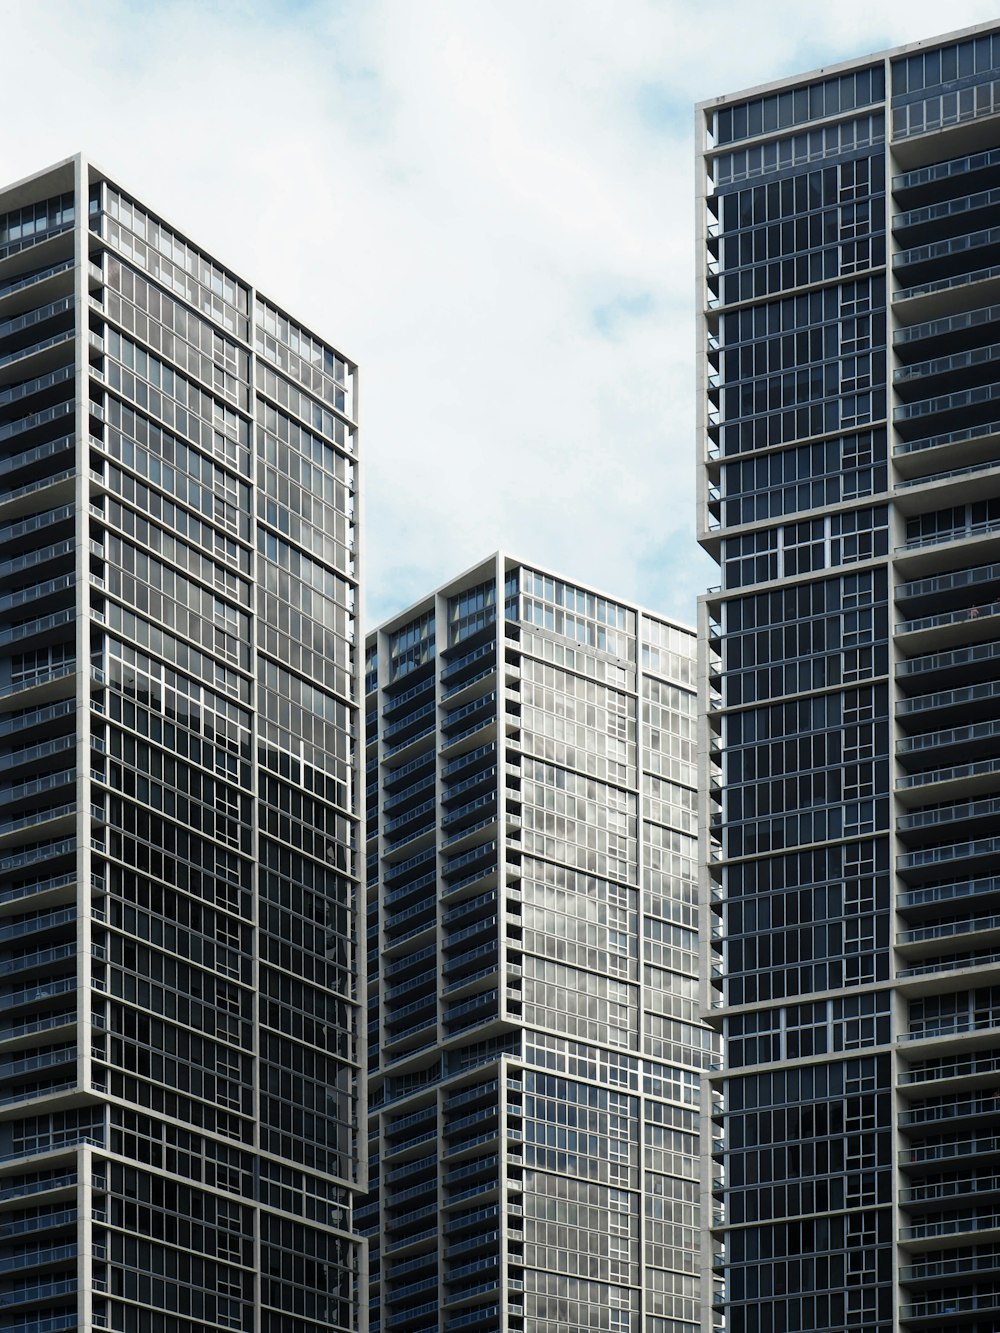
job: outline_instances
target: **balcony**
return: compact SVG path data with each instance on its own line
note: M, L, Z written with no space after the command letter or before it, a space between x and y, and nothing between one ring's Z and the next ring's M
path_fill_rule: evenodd
M896 706L896 718L905 728L925 726L928 716L945 712L953 714L956 721L971 722L987 719L997 711L997 702L1000 698L1000 681L991 681L900 699Z
M0 498L31 493L31 489L39 489L53 481L61 480L67 468L76 440L75 434L69 432L27 450L11 454L0 461L0 479L12 477L11 484L0 491ZM23 567L28 567L29 560L26 556Z
M436 929L436 899L431 897L400 912L386 915L383 921L385 937L382 953L386 956L393 953L402 945L413 940L419 936Z
M1000 291L1000 266L988 262L992 257L992 250L986 241L968 247L963 253L969 267L938 279L929 275L934 271L928 268L928 278L909 287L900 286L893 295L893 303L898 318L905 322L908 318L949 315L963 306L987 304L995 300ZM906 303L920 301L913 311L898 308Z
M940 955L928 961L897 970L897 979L903 981L918 978L936 977L959 971L967 971L974 968L987 969L989 974L963 978L964 982L971 984L987 984L997 978L1000 961L1000 950L995 949L975 952L966 952L950 955Z
M498 991L493 988L464 1001L458 1002L446 1008L443 1019L450 1035L479 1023L498 1017Z
M448 846L466 833L485 827L495 821L497 800L495 791L490 791L449 810L442 818L442 830L449 830L443 845ZM489 818L483 817L488 812Z
M469 719L479 714L493 711L497 701L497 690L492 690L460 706L454 707L444 713L442 726L445 733L450 736L456 729L465 731Z
M427 702L394 723L383 727L382 739L389 752L396 751L403 742L427 734L426 720L436 714L436 704L432 696ZM383 715L388 710L384 708Z
M73 566L74 545L73 540L67 539L21 553L0 562L0 578L8 580L31 569L41 569L50 574L72 572ZM0 460L0 473L5 464Z
M68 831L74 826L77 806L75 801L53 806L47 806L23 815L0 819L0 839L10 839L11 842L28 840L16 836L30 833L33 837L40 832L46 835ZM53 827L44 830L40 827L50 823Z
M461 993L468 994L475 990L481 990L485 987L494 983L497 977L497 966L495 960L471 972L467 972L446 983L443 988L443 996L451 997ZM493 952L491 948L486 953Z
M969 1080L979 1081L1000 1071L1000 1053L994 1045L983 1049L970 1041L962 1044L962 1054L931 1055L931 1051L941 1048L929 1047L926 1053L928 1058L915 1059L913 1054L924 1054L919 1048L910 1048L908 1055L912 1062L900 1078L900 1087L904 1085L907 1092L914 1087L925 1089L929 1085L946 1083L954 1086L958 1080L962 1087L968 1086ZM976 1040L989 1039L987 1035Z
M17 1306L43 1303L48 1307L50 1303L75 1294L77 1290L77 1280L75 1276L57 1279L50 1278L19 1284L0 1291L0 1310L12 1310ZM45 1333L50 1328L58 1328L67 1326L53 1321L65 1317L60 1315L50 1316L45 1313L41 1319L34 1320L27 1316L23 1325L8 1326L12 1333L23 1327L26 1333L37 1329L39 1333ZM75 1311L70 1317L76 1325Z
M436 862L436 848L432 847L423 850L418 853L403 860L390 863L384 867L383 880L386 887L395 886L413 871L426 867ZM411 892L419 885L416 879L399 887L398 892ZM387 904L394 899L388 894L382 901ZM421 879L427 878L425 874Z
M33 618L11 626L0 628L0 647L18 645L18 648L34 642L36 647L59 642L66 635L58 633L74 622L76 617L75 608L69 607L45 616Z
M909 881L917 882L921 878L935 875L941 870L966 862L975 862L977 870L1000 866L1000 837L988 837L968 841L916 850L899 855L896 859L897 871Z
M405 706L427 694L430 707L424 706L409 714L408 720L412 721L415 717L427 715L433 709L434 689L434 676L429 675L401 692L391 694L389 690L384 691L384 703L382 709L383 718L388 719L394 716Z
M418 801L421 796L426 797L427 793L433 794L436 783L436 777L433 770L416 781L396 791L383 803L382 812L384 816L396 815L403 812L411 802ZM377 782L373 787L371 795L377 795L378 787Z
M54 394L49 391L75 380L75 366L65 365L43 375L38 375L29 380L21 382L6 389L0 389L0 408L30 398L34 399L32 406L36 411L42 406L62 397L62 393Z
M6 317L11 318L15 313L31 309L39 303L53 299L57 292L63 292L70 287L70 275L75 266L75 260L71 257L57 259L41 266L32 268L28 271L16 270L0 282L0 309Z
M1000 228L990 227L976 229L911 248L897 250L893 260L893 271L898 276L900 288L909 287L910 291L898 294L898 300L923 287L937 287L946 279L968 279L990 263L1000 242ZM952 217L976 220L974 215L978 210L968 207L963 211L960 204L971 205L972 195L959 200L947 201L936 208L953 208ZM983 221L990 216L986 212Z
M495 862L497 847L495 840L489 840L447 858L444 868L445 876L450 879L454 875L465 871L474 864L480 862ZM496 821L492 820L485 821L488 826ZM458 886L452 882L449 887L453 889ZM487 873L485 866L482 873Z
M16 783L0 785L0 814L10 805L17 805L23 813L35 806L42 807L48 803L47 798L57 791L64 797L66 792L58 790L76 784L76 767L57 771ZM38 801L33 798L44 798Z
M384 1042L383 1059L384 1065L395 1065L436 1048L437 1044L437 1019L435 1013L391 1035L386 1034Z
M437 950L436 941L424 947L385 964L382 969L383 980L387 982L392 978L409 974L414 968L436 956Z
M385 1184L391 1185L403 1180L419 1175L426 1178L429 1187L433 1186L437 1179L436 1167L438 1162L438 1155L436 1151L417 1159L386 1173L384 1179Z
M67 902L75 899L76 876L75 871L14 884L0 891L0 909L8 909L15 905L21 905L25 898L32 897L39 903Z
M29 914L24 917L0 926L0 944L20 939L24 939L41 932L53 931L62 926L74 926L77 919L77 910L75 905ZM75 938L75 929L58 933Z
M385 845L384 856L393 853L409 840L425 833L433 833L435 826L434 813L436 809L436 800L432 798L410 808L392 819L382 820L381 831Z
M496 756L496 742L492 741L462 754L444 766L442 776L447 780L457 773L462 772L477 764L482 764Z
M955 222L967 219L989 221L1000 204L1000 190L993 188L974 192L898 213L892 223L893 234L899 239L906 238L908 248L946 239L947 234L955 231Z
M901 804L907 806L915 803L924 804L930 801L940 802L960 796L977 795L995 789L1000 772L1000 758L994 757L965 764L933 769L905 775L897 780L895 790Z
M993 434L995 417L1000 401L1000 384L981 384L936 396L898 405L893 412L893 421L900 436L926 448L935 447L926 443L927 439L934 439L934 425L939 422L946 422L952 431L963 429L975 432Z
M445 965L446 971L457 967L462 959L450 952L460 945L466 946L468 941L488 934L491 938L493 947L496 948L497 918L495 914L480 919L460 929L448 932L443 946L449 958ZM476 950L471 954L462 953L461 958L468 958L482 951Z
M488 915L491 909L496 907L497 895L496 889L492 888L477 896L464 900L457 905L448 909L444 914L442 920L446 927L477 914L482 915Z
M53 423L62 422L66 416L72 414L75 409L75 403L71 398L36 412L29 413L0 424L0 443L13 439L18 439Z
M926 392L926 381L934 381L939 389L956 390L980 385L984 378L992 378L996 373L996 365L1000 360L1000 342L978 347L901 367L894 372L893 383L898 395L909 399L911 388L915 394Z
M383 760L415 750L418 744L425 741L430 737L436 734L437 727L435 722L433 721L394 743L383 745Z
M489 765L455 782L446 784L444 795L444 800L446 804L464 797L468 797L468 793L481 789L490 784L495 785L497 770L495 765ZM458 816L458 810L449 811L448 820Z
M909 1242L959 1238L974 1233L977 1242L996 1239L996 1233L1000 1233L1000 1213L978 1210L973 1213L959 1214L954 1217L917 1222L900 1228L900 1242Z
M952 837L959 829L971 833L980 820L986 820L995 825L996 818L1000 813L1000 797L993 796L975 800L970 800L938 805L931 808L915 810L899 816L896 821L897 831L909 845L931 837L939 837L941 832Z
M387 794L394 794L400 790L399 784L410 778L414 773L429 770L428 778L433 778L433 768L436 755L432 749L416 755L409 761L396 768L389 769L384 775L382 784Z
M472 694L475 688L480 686L494 676L497 668L494 661L491 661L463 679L459 679L443 692L442 701L453 704L459 702ZM493 645L488 645L489 650L492 656Z
M77 1023L77 1014L75 1009L19 1022L9 1022L0 1024L0 1043L8 1050L37 1045L37 1037L45 1033L51 1038L57 1034L72 1035Z
M469 674L477 670L478 666L488 659L492 662L496 654L496 646L494 642L490 641L453 660L449 661L446 667L441 671L441 682L453 686L456 681L467 681Z
M919 688L933 687L935 683L952 687L963 687L970 683L992 679L1000 662L1000 643L985 642L934 653L920 655L896 663L897 680L905 690L911 682Z
M416 1014L426 1013L430 1010L436 1012L437 994L433 987L430 991L399 1007L391 1007L387 1002L383 1004L383 1025L386 1031L386 1043L391 1043L398 1038L392 1036L392 1029L397 1029L401 1023L405 1026L397 1033L400 1039L409 1033L427 1025L427 1019L415 1026L409 1022Z
M495 1152L465 1162L460 1166L451 1168L446 1171L443 1178L446 1185L464 1184L473 1179L485 1179L491 1188L497 1188L499 1183L498 1168L499 1158ZM467 1224L470 1214L463 1213L447 1223L445 1231L453 1231Z
M991 418L963 428L930 433L898 442L893 448L893 459L900 476L906 479L901 484L905 488L921 485L937 474L959 476L964 469L987 468L995 463L997 443L1000 438L1000 421Z
M996 938L1000 941L1000 914L980 917L960 918L921 927L915 927L899 933L896 939L896 948L933 943L947 942L957 937L969 935L980 935L986 938Z
M24 514L43 523L53 511L53 506L60 506L72 498L75 471L71 468L51 473L26 483L0 489L0 519L12 520ZM0 541L7 540L13 523L3 522L0 526ZM46 506L46 514L38 516L34 513L42 505Z
M39 950L16 954L0 959L0 979L7 980L35 972L50 973L61 964L67 964L76 959L77 950L75 942ZM0 1009L7 1008L18 1002L23 1003L49 998L66 990L64 978L59 981L42 982L16 990L6 992L0 999ZM75 989L75 977L72 985Z
M445 1099L444 1108L447 1113L465 1106L482 1104L487 1105L495 1104L499 1098L501 1086L500 1080L491 1079L484 1082L479 1082L450 1095Z
M0 774L28 766L33 772L44 773L50 766L50 761L65 762L66 751L75 751L76 739L75 734L64 734L51 740L20 746L0 752Z

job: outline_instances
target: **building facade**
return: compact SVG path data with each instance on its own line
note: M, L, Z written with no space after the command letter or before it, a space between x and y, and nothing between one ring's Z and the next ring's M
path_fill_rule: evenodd
M1000 723L1000 229L1000 29L992 24L703 104L697 113L701 166L700 530L722 573L700 609L706 652L702 754L706 778L704 914L725 928L710 1002L729 1066L714 1088L720 1174L713 1246L719 1315L733 1333L809 1330L995 1330L1000 1320Z
M303 1333L363 1327L351 1201L366 1182L358 1128L364 1118L356 1014L364 999L355 951L359 665L355 645L356 367L79 156L0 191L0 1330Z
M371 1237L371 1330L407 1333L575 1333L675 1333L696 1328L699 1315L699 1092L712 1041L699 1019L696 907L694 634L676 625L498 554L374 631L367 639L369 1045L372 1196L358 1218Z

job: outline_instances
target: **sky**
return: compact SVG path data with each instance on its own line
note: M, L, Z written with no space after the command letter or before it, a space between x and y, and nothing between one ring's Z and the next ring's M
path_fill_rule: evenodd
M766 0L308 0L0 0L6 131L0 143L0 184L82 151L122 185L359 364L363 496L364 624L377 624L497 549L691 624L698 593L717 578L694 540L694 102L997 17L991 3L954 0L943 17L938 0Z

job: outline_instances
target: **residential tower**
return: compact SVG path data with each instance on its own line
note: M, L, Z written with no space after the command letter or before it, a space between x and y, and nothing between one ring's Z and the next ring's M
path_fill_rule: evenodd
M140 1333L312 1333L363 1328L352 1201L366 1179L358 1132L365 1116L356 1016L365 999L356 956L359 666L355 642L357 445L355 365L93 165L77 156L0 192L0 1330L107 1329Z
M719 1174L713 1247L718 1277L716 1313L733 1333L809 1330L994 1330L1000 1317L1000 841L1000 385L1000 31L994 23L722 98L699 106L700 530L722 576L700 607L704 645L705 921L723 928L709 1007L725 1039L727 1069L715 1084Z
M696 902L694 632L628 604L499 553L440 588L369 635L367 643L369 1046L372 1197L358 1217L371 1237L371 1329L404 1333L571 1333L575 1330L670 1333L696 1329L699 1314L700 1087L711 1053L711 1036L699 1020Z

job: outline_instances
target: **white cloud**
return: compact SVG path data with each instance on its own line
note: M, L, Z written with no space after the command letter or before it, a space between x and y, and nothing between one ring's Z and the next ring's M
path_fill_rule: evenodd
M110 3L46 0L4 6L5 102L17 111L18 130L0 149L0 178L10 181L81 147L139 195L360 361L367 500L366 553L370 611L380 619L499 546L690 621L696 592L715 576L693 549L693 101L940 31L940 6L926 1L803 7L801 3L571 0L358 0L354 3ZM943 21L953 28L993 18L989 5L960 0Z

